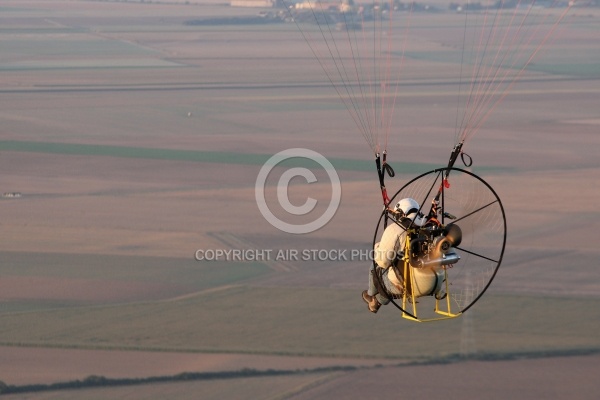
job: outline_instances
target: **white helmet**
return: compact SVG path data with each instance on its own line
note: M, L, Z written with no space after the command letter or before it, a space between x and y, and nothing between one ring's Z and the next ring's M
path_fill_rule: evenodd
M420 207L418 202L411 198L404 198L397 203L393 211L400 213L401 216L407 218L414 221L413 225L421 227L426 223L426 219L421 211L419 212Z

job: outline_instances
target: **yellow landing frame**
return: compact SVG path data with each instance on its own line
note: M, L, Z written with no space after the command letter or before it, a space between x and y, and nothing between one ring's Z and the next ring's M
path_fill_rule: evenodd
M404 264L405 289L402 298L402 312L402 317L415 322L431 322L455 318L462 315L462 311L452 312L450 291L448 279L447 269L444 267L444 278L446 293L446 297L441 300L436 299L434 311L440 317L423 318L419 318L417 308L417 298L414 293L414 289L416 285L414 274L410 272L412 268L409 263L410 257L410 240L411 234L407 231L403 262ZM409 302L412 307L412 316L407 307ZM406 283L408 275L410 278L410 286Z

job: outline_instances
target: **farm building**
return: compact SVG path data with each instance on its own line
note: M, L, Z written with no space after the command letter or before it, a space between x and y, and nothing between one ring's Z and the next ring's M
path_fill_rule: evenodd
M265 8L274 7L276 2L276 0L231 0L230 6L235 7L248 7Z

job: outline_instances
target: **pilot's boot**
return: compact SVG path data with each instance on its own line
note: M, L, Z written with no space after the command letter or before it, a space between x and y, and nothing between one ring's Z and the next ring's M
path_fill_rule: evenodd
M377 299L376 296L370 296L366 290L362 292L362 297L364 301L368 304L369 311L376 314L381 305Z

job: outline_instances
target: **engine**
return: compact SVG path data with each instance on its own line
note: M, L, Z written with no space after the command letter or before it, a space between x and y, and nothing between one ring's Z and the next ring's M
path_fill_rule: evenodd
M449 224L444 227L436 226L424 227L419 229L413 233L410 242L410 265L415 268L419 269L436 267L454 264L460 260L460 256L453 249L459 245L462 239L462 232L459 226L454 224Z

